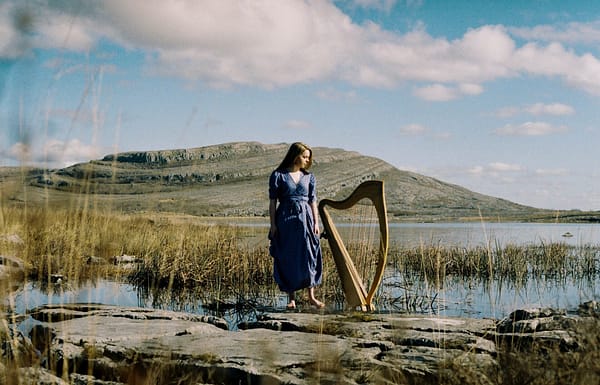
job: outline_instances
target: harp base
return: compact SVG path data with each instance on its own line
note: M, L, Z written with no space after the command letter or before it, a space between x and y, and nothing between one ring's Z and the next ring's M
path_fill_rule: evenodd
M367 312L372 312L376 310L375 306L372 304L365 304L361 305L358 305L354 306L354 310L358 311Z

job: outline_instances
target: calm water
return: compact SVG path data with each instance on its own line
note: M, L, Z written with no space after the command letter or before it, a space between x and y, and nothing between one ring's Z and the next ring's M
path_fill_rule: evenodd
M391 241L401 245L412 247L422 244L430 245L437 244L448 246L474 246L497 242L502 245L509 243L519 245L535 243L564 242L571 245L594 244L600 244L600 224L557 224L547 223L543 224L523 223L499 223L487 222L480 223L400 224L390 224L389 228ZM565 237L564 234L570 234L570 237Z
M488 285L477 282L468 282L447 280L442 289L430 282L412 281L391 272L385 283L392 297L399 297L412 293L418 297L422 296L433 301L429 309L423 308L419 310L436 312L445 315L502 318L516 308L537 307L547 306L573 310L581 303L590 300L598 300L600 295L600 282L587 280L554 282L529 280L524 287L515 287L510 283L495 280ZM421 244L465 247L514 244L521 245L560 242L575 246L584 245L600 245L600 224L569 224L491 223L482 223L404 224L390 224L390 239L399 246L414 247ZM405 283L398 286L398 281Z
M389 223L390 242L401 246L414 247L423 244L429 245L460 246L467 247L497 242L501 244L506 244L510 243L518 245L545 242L564 242L571 245L594 244L600 244L600 224L566 224L542 223L490 222L474 222L472 223ZM232 219L220 218L206 221L210 223L244 226L252 229L254 236L249 238L249 241L258 244L265 242L268 230L268 219L264 218ZM338 225L338 229L343 232L344 225ZM570 234L570 237L564 237L563 234Z
M383 286L385 297L383 311L392 312L408 310L421 313L434 313L439 315L502 318L516 308L546 306L574 310L581 302L600 299L600 281L573 281L551 282L529 280L526 286L517 288L506 282L495 281L488 285L477 282L453 281L450 276L442 288L436 287L435 283L415 280L399 276L396 272L388 270ZM500 244L525 244L545 242L563 242L574 245L592 244L600 246L600 225L594 224L455 223L439 224L390 224L391 243L409 247L434 244L469 247L496 242ZM43 304L86 302L177 310L203 314L215 314L203 308L201 299L187 300L154 298L150 293L140 293L132 286L124 283L108 281L101 281L74 288L63 286L49 290L42 290L31 283L17 291L10 301L16 312L22 314L27 310ZM249 242L265 246L267 226L263 221L252 220L241 224L253 227L255 234L249 237ZM287 296L276 293L258 305L258 312L284 308ZM240 314L233 311L219 314L227 319L233 328L238 321L254 317L255 312ZM572 237L563 237L568 232Z

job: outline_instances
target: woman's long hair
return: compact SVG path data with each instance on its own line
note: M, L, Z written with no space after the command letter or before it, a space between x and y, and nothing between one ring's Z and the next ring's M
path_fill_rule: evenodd
M312 164L312 149L304 143L298 142L294 142L290 147L286 155L281 163L276 169L281 171L286 170L292 167L297 157L304 153L307 149L310 153L308 165L304 169L304 171L308 170Z

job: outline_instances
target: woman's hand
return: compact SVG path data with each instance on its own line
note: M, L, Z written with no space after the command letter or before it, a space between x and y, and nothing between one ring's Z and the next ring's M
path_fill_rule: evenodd
M314 225L314 232L317 236L318 235L320 234L320 230L319 225L320 224L316 223Z
M275 225L271 225L269 232L268 238L270 239L274 239L277 233L277 227Z

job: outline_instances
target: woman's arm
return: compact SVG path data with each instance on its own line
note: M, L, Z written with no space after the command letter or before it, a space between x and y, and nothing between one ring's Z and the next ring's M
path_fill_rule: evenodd
M316 201L314 201L310 203L310 205L314 220L314 233L317 235L319 235L320 231L319 226L318 214L318 210Z
M276 213L277 199L270 199L269 205L270 227L269 234L269 238L272 239L275 235L277 231L276 218Z
M316 192L316 180L315 176L311 172L310 177L308 195L309 204L313 215L314 221L313 227L315 235L319 235L320 231L319 227L318 212Z

